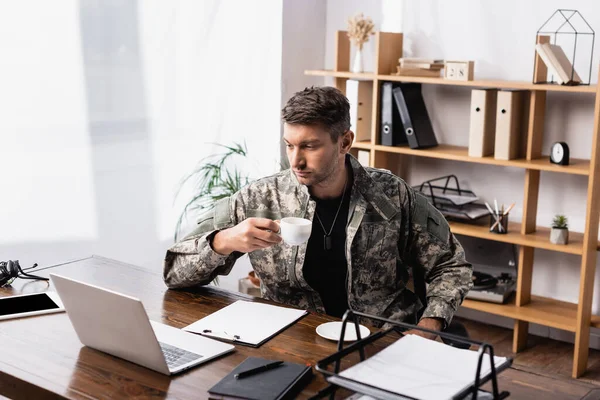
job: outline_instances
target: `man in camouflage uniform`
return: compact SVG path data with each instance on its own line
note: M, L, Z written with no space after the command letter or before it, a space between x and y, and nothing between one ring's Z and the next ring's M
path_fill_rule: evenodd
M251 183L229 198L218 201L214 208L202 217L196 230L168 250L164 264L164 280L169 289L209 284L217 275L228 275L237 258L247 252L257 277L261 279L261 291L264 298L340 317L347 308L400 321L410 320L422 307L419 297L407 288L411 270L419 268L428 285L426 292L427 304L417 325L438 331L448 325L471 285L472 266L466 262L463 249L452 233L444 217L400 178L384 170L364 167L348 153L355 136L350 129L349 102L339 90L329 87L316 87L296 93L283 108L284 139L291 168ZM292 216L313 220L310 240L299 246L290 246L281 242L277 220ZM420 335L431 338L435 336L418 331Z

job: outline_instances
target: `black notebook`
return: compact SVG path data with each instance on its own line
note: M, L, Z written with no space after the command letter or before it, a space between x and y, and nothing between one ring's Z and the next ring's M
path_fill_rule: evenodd
M234 375L240 372L267 364L276 360L271 360L253 357L248 357L224 378L211 388L209 389L210 399L241 399L266 400L293 399L310 381L313 375L311 367L306 365L284 362L281 366L240 379L236 379Z

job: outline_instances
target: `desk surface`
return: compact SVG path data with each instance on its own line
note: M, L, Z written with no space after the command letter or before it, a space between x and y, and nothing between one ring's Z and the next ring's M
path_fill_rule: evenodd
M113 399L138 397L151 398L208 398L207 390L249 356L256 356L312 364L336 351L336 343L321 338L315 332L315 327L334 318L312 313L278 335L259 348L236 346L235 352L194 368L174 377L168 377L128 362L82 346L65 313L0 321L1 356L0 361L0 394L12 398L67 398L72 399L109 398ZM50 271L140 298L143 302L150 319L180 328L193 322L239 299L261 301L252 297L211 287L202 288L191 291L179 291L167 290L160 275L135 266L96 256L38 272L45 277ZM511 391L514 399L538 399L542 392L545 398L579 399L593 389L592 385L573 380L549 378L511 368L499 375L500 389ZM39 292L48 289L48 284L40 281L27 281L18 279L11 288L0 288L0 297L15 294ZM315 377L300 398L308 398L327 386L320 373L315 373Z

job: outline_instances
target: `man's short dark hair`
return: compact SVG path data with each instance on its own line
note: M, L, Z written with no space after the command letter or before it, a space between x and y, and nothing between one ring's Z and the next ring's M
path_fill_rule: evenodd
M332 87L309 87L293 95L282 110L282 121L289 124L308 125L317 125L321 126L327 130L333 142L337 142L338 138L350 129L349 101L339 89Z

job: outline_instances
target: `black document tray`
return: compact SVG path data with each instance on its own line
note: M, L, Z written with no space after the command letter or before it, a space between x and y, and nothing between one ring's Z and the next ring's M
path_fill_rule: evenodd
M471 190L461 189L456 175L448 175L426 181L419 185L413 186L413 189L427 198L432 204L436 208L448 219L463 221L475 221L490 214L485 205L477 203L478 197ZM454 188L449 184L454 183ZM441 184L436 183L441 182Z
M359 353L361 362L365 360L365 346L378 340L393 332L399 332L407 330L418 330L439 335L443 339L449 339L453 341L479 346L478 355L478 363L473 384L454 396L452 400L469 399L476 400L479 393L483 392L491 394L494 400L500 400L509 397L510 393L506 391L499 392L496 374L510 367L513 358L507 358L507 362L496 368L494 361L494 351L492 346L484 342L477 341L451 334L433 331L414 325L387 319L359 312L349 310L344 314L340 338L344 337L348 322L354 326L358 340L344 349L342 340L338 341L337 352L317 362L316 370L323 374L330 385L315 395L312 399L319 399L328 396L333 399L337 390L341 387L331 382L330 378L335 376L335 380L344 382L343 388L380 399L407 400L418 400L413 398L366 384L344 377L339 374L342 359L355 352ZM390 328L377 332L365 338L361 338L359 327L359 317L366 318L388 324ZM484 377L480 376L483 359L487 354L490 358L491 372ZM481 386L490 381L492 382L492 392L481 391Z

